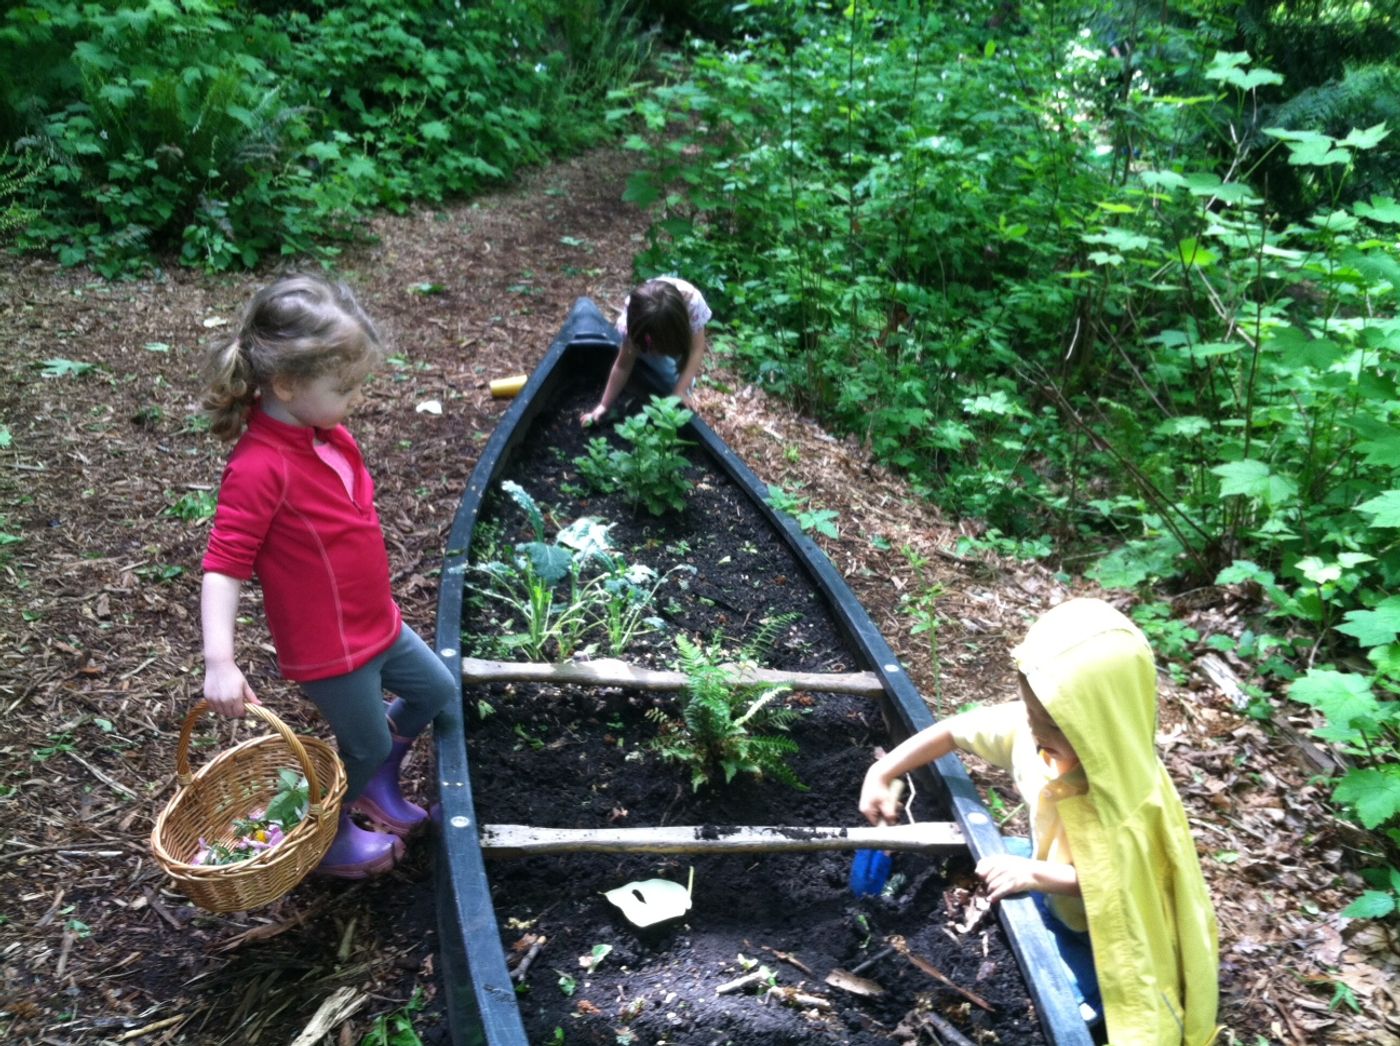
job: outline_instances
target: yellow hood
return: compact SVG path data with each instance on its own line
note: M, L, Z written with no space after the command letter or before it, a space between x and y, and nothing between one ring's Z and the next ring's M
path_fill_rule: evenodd
M1074 599L1056 607L1038 619L1012 654L1035 694L1077 751L1089 782L1087 795L1060 800L1058 807L1074 857L1090 931L1110 1042L1123 1046L1209 1043L1215 1037L1218 988L1218 929L1181 801L1156 751L1156 675L1151 648L1136 625L1102 600Z

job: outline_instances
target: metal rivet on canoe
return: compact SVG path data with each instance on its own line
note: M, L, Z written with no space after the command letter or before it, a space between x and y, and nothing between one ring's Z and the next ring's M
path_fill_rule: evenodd
M898 664L886 664L882 667L884 667L885 671L893 673L900 670Z
M444 648L439 651L441 657L446 658L451 658L456 656L457 652L455 648L449 648Z
M968 814L966 818L968 823L980 825L990 823L988 816L983 813L974 811Z
M451 818L450 824L455 828L464 829L470 826L470 818L460 815L458 815Z

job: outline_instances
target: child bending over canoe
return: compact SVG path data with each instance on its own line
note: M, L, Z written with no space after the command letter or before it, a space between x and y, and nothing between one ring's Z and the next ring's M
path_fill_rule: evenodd
M1031 841L1007 839L1009 852L985 856L976 868L992 901L1029 891L1061 954L1090 1026L1103 1022L1111 1043L1203 1046L1215 1039L1218 990L1218 935L1216 919L1181 801L1154 747L1157 718L1156 675L1152 651L1142 632L1122 613L1098 599L1072 599L1052 609L1034 623L1014 654L1021 701L980 708L943 720L906 740L869 767L860 796L860 810L872 823L893 822L899 809L891 784L904 773L959 748L1011 772L1029 811Z

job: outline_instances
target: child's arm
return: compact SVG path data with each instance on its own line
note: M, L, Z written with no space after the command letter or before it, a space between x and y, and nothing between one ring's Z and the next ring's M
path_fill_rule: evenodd
M691 394L694 383L702 366L707 346L705 329L692 330L691 343L684 369L680 374L673 395L678 396L687 407L691 404Z
M603 394L598 405L582 416L581 422L586 428L598 421L605 415L617 398L633 370L637 356L637 352L629 337L625 337L608 377Z
M910 770L942 757L956 748L952 733L945 723L937 723L910 737L878 760L868 769L861 792L859 807L871 824L891 823L898 817L898 802L891 788L892 783Z
M242 717L245 703L260 703L235 661L234 652L235 623L241 584L239 579L215 572L205 572L201 595L201 617L206 668L204 696L213 710L223 716Z
M1076 869L1073 865L1039 860L1004 853L985 857L979 862L975 870L987 889L989 902L996 902L1009 895L1030 891L1077 896L1081 893Z

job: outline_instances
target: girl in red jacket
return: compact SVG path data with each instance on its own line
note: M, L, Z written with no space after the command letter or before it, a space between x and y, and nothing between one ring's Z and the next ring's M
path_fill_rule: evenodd
M257 698L234 658L235 621L241 584L257 575L281 673L298 683L331 725L348 777L338 835L318 870L338 877L361 878L390 869L403 851L402 839L426 823L427 812L401 795L398 770L413 740L455 692L454 680L435 654L404 622L391 593L388 557L373 497L374 487L356 443L341 423L360 396L360 386L384 354L377 332L347 287L311 275L284 276L254 295L235 338L212 349L206 362L208 386L205 401L215 436L237 441L224 471L204 565L201 610L206 671L203 696L217 713L238 717ZM350 817L357 810L383 832L362 829ZM384 689L397 696L386 707Z

